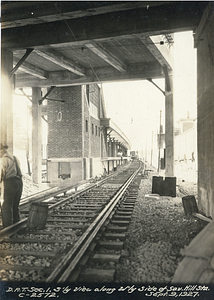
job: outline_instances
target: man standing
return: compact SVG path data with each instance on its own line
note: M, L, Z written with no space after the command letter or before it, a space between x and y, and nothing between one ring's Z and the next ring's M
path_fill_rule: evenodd
M2 216L3 228L7 227L19 221L20 220L19 207L19 203L21 198L23 186L21 170L20 169L20 164L17 158L11 154L7 151L8 147L7 145L0 144L1 169L1 176L0 180L3 184L3 195Z

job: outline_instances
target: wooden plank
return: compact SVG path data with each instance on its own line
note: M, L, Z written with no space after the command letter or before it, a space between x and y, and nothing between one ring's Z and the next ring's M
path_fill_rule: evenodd
M91 252L94 251L95 248L97 244L96 242L92 242L89 246L88 250Z
M92 258L92 261L102 263L108 262L112 262L119 263L119 260L121 256L120 255L112 254L94 254Z
M38 238L36 239L14 238L8 238L4 240L5 242L14 243L38 243ZM62 243L65 244L70 243L70 241L58 240L45 240L41 239L40 241L39 239L39 243L52 244L58 243Z
M126 65L117 58L114 57L113 54L110 53L104 49L99 45L94 43L90 43L86 44L86 47L111 65L116 69L121 72L126 72L127 68Z
M67 217L72 218L70 217L79 218L92 218L96 215L95 214L91 215L81 214L83 215L79 214L54 214L52 215L51 213L49 217L53 218L58 217L62 218Z
M52 188L50 188L43 191L41 191L30 196L22 198L20 202L20 205L27 204L32 201L35 201L42 198L43 199L45 200L46 199L50 198L58 192L60 193L60 188L56 187Z
M60 225L55 224L51 225L53 224L46 224L46 229L49 228L55 228L59 227L62 228L66 228L70 229L68 228L75 229L84 229L88 227L89 226L82 224L84 225L81 225L77 224L79 225L73 224L58 224Z
M102 247L107 249L122 250L123 248L124 243L122 242L115 242L101 241L97 246L98 248Z
M209 261L205 259L199 258L201 259L190 257L185 257L179 265L175 272L174 276L171 283L174 284L182 284L197 283L203 273L207 268L209 264Z
M122 216L124 215L120 216L122 215L116 215L116 214L113 216L114 220L131 221L131 218L133 217L129 216Z
M145 37L141 37L141 41L143 41L145 45L154 56L159 62L162 66L166 66L165 65L169 68L170 71L173 67L173 57L167 46L159 43L164 40L163 39L161 36L157 36L151 37L147 36Z
M28 250L30 251L22 250L12 250L8 249L4 250L0 249L0 256L3 257L10 255L14 256L23 255L37 256L48 257L52 257L56 256L57 252L51 251L53 252L43 251L34 251Z
M123 207L119 207L121 208L118 208L117 212L126 212L129 213L127 212L132 213L133 211L133 207L129 208Z
M72 208L68 210L60 209L56 210L61 213L61 212L64 213L62 212L67 213L74 213L72 212L81 213L87 213L94 212L94 209L93 208L87 209L87 212L86 210L72 209Z
M118 240L124 241L126 237L126 234L122 233L107 233L103 236L107 239L113 240L116 239L120 239Z
M212 222L212 220L208 218L207 217L202 215L203 214L197 213L192 213L192 215L200 219L209 223L210 222Z
M184 252L184 255L188 256L205 258L206 259L210 259L214 254L214 233L213 235L214 229L214 221L212 221L204 228L199 233L191 242Z
M120 208L124 209L128 209L133 210L134 206L134 204L127 204L129 205L124 204L120 204Z
M93 204L89 204L85 203L87 204L81 203L77 204L79 203L75 203L71 206L74 207L87 207L88 208L89 206L90 209L95 208L101 208L102 206L101 205Z
M70 275L67 281L68 282L77 282L77 280L81 271L81 270L80 266L79 268L77 268L72 272L71 277Z
M108 226L106 229L106 231L119 232L126 232L127 231L127 227L117 226Z
M88 261L90 256L88 255L84 255L80 261L80 266L85 266L87 262Z
M88 222L88 220L78 219L75 220L73 219L68 218L70 219L59 219L48 217L47 222L64 222L79 223L83 223Z
M47 50L49 51L35 49L34 52L46 59L72 72L80 76L84 76L85 74L85 69L69 59L68 59L61 54L56 51L52 50Z
M130 222L129 221L115 220L111 220L111 224L121 226L128 226Z
M171 32L193 30L199 23L205 4L194 2L193 3L189 2L187 3L183 2L181 3L172 3L161 8L157 6L146 8L141 8L131 11L125 11L113 12L110 14L104 14L75 19L67 19L66 22L59 21L42 24L31 25L24 27L15 27L2 30L2 46L9 48L25 48L46 45L61 44L71 42L78 44L79 41L86 42L92 40L96 41L100 39L116 37L121 36L142 34L147 35L158 35ZM69 28L75 28L75 36L67 29Z
M28 86L29 87L35 87L39 86L43 87L54 86L59 86L64 85L71 86L78 85L95 83L112 81L117 80L141 80L149 78L161 78L164 76L161 67L159 63L154 61L155 62L145 62L136 64L134 63L127 66L127 72L122 73L115 70L111 67L93 68L93 72L91 69L87 69L86 76L80 76L75 75L68 71L53 71L49 72L49 78L44 80L37 78L33 79L28 76L21 76L17 73L16 87L20 88ZM94 71L98 75L94 78Z
M66 235L70 235L72 236L76 233L73 231L67 231L69 230L65 231L61 231L53 230L47 231L49 230L45 231L41 230L42 231L36 231L36 234L41 235L51 235L55 234ZM60 229L65 227L63 226L63 224L61 227L60 225ZM28 233L30 233L29 231Z
M199 279L197 283L198 284L204 284L202 285L206 284L209 285L207 284L212 284L214 281L214 270L208 269L206 270L205 270Z
M118 216L119 215L130 216L132 215L132 211L127 211L129 212L125 211L117 211Z
M47 22L51 22L58 21L60 18L65 19L74 19L94 15L126 10L149 6L158 5L150 1L136 2L124 2L117 4L106 2L99 2L98 6L95 2L81 2L77 5L70 2L64 2L60 3L60 16L56 11L56 4L49 2L48 4L44 2L36 4L34 2L26 4L26 2L21 2L17 2L7 3L5 2L1 4L2 12L2 28L8 28L37 24ZM157 3L160 5L167 3L162 1ZM24 8L21 11L21 18L19 18L20 8ZM31 15L36 9L36 15ZM11 11L8 14L8 8ZM7 11L5 15L5 10Z
M27 62L23 62L21 66L20 65L19 70L23 71L39 78L44 79L48 78L48 72ZM14 56L13 61L17 64L19 62L19 58L15 57Z
M81 201L83 199L88 199L92 201L95 201L99 199L101 202L104 201L108 200L110 196L111 195L104 194L106 195L95 194L91 194L89 193L85 195L81 195L81 199L80 197Z
M111 270L93 269L87 269L82 272L81 273L79 279L78 277L78 281L89 282L112 282L114 278L115 270Z
M103 196L99 195L87 195L85 196L81 196L81 199L89 199L93 201L93 200L96 201L97 201L98 198L100 202L102 199L103 201L104 202L109 199L109 196L101 195Z
M19 271L26 272L34 270L37 271L46 270L50 272L54 269L49 267L47 268L48 267L30 266L14 265L4 264L0 264L0 270L6 270Z

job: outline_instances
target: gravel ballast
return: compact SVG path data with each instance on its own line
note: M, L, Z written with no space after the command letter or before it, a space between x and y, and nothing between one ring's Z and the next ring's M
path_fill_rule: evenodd
M179 263L183 259L181 252L204 227L207 223L202 221L185 215L182 203L182 197L188 194L197 196L195 193L197 188L194 184L182 182L177 184L177 197L170 197L162 196L158 199L144 196L151 193L152 187L152 177L156 174L152 174L147 178L142 178L140 186L138 196L133 215L128 231L122 258L120 262L117 266L115 282L142 283L170 283L173 277L175 271Z

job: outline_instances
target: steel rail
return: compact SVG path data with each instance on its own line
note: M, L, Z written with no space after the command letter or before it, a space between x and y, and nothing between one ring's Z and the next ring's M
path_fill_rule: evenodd
M139 165L133 164L133 165L130 169L129 173L132 173L129 175L130 174L125 174L123 173L124 169L120 170L120 172L114 173L109 177L102 180L103 181L98 181L91 185L86 187L86 188L81 190L74 194L70 195L67 197L62 196L63 199L56 199L57 203L52 204L53 202L49 203L49 207L52 209L60 205L68 200L70 203L77 198L78 200L79 196L81 201L82 197L82 194L84 194L88 192L86 191L92 189L92 197L98 195L98 199L100 199L99 198L101 194L105 197L106 194L108 190L108 188L103 190L102 188L94 189L93 191L93 187L98 186L102 186L102 184L106 181L110 184L114 184L115 186L112 191L111 196L109 195L107 198L108 202L107 206L109 204L109 200L112 204L112 205L109 206L111 210L110 209L109 214L112 214L112 211L117 203L113 206L113 202L112 199L116 197L116 195L119 195L119 190L122 193L124 181L127 183L133 175L133 174L137 167L138 167L140 170ZM12 226L6 228L4 231L5 237L14 233L14 225L10 225ZM24 227L27 220L27 218L26 218L15 224L16 230L17 231L22 227ZM96 226L95 226L91 233L92 235L94 232L94 236L96 236L96 232L98 232L100 227ZM105 220L101 218L98 222L97 224L101 226L105 221ZM79 252L76 251L73 257L71 258L75 258L74 256L81 252L81 247L77 249ZM61 256L59 264L57 267L58 269L61 265L62 260L63 262L63 257ZM60 274L61 275L57 276L57 281L59 277L59 276L63 276L64 272L66 271L66 267ZM122 177L119 181L116 176L119 173L121 173ZM85 244L89 243L90 245L90 242L87 237L85 240ZM120 188L118 191L116 188L119 184L120 182ZM53 267L47 272L52 272L51 275L53 272ZM88 226L90 226L90 224L86 224L88 225L83 230L87 230ZM113 181L113 183L111 177L116 177ZM61 240L62 244L64 239L62 236ZM42 240L43 243L49 241L43 240ZM69 266L69 260L68 263L65 267ZM73 198L74 199L70 202L69 200L71 199ZM90 221L94 222L94 218ZM106 219L108 216L106 213L104 215L106 214ZM91 235L92 240L93 240L93 236ZM97 216L93 216L96 218L97 220ZM57 195L60 196L58 193L57 191ZM85 251L86 251L88 247L87 246ZM95 201L99 201L100 200L95 200ZM90 234L87 236L90 237ZM118 201L120 200L118 197ZM103 207L104 211L105 207ZM0 231L1 235L2 231ZM84 251L83 254L81 255L84 255ZM68 248L67 251L69 251ZM97 231L96 230L97 227Z
M142 165L130 176L113 197L112 199L106 206L93 222L87 229L75 245L60 262L60 266L57 266L47 279L46 282L56 282L61 283L66 281L68 277L74 269L85 252L89 246L99 230L108 217L131 183L138 173Z
M65 194L73 189L78 189L76 188L80 187L85 184L89 183L88 187L92 187L96 185L98 183L97 182L95 183L90 184L90 180L91 180L94 178L90 178L89 180L84 180L77 183L77 184L61 188L59 187L54 187L41 191L38 192L30 196L25 197L21 199L20 203L20 207L31 203L32 202L37 202L41 200L41 199L46 200L53 197L64 193ZM103 179L99 181L100 182L102 183L103 181L107 180L112 177L118 174L122 170L118 170L117 172L110 174ZM129 163L128 165L123 167L123 169L129 168L131 164Z
M83 189L74 193L74 194L67 196L69 197L64 198L56 203L49 206L49 210L51 210L59 205L60 205L68 200L73 198L73 200L77 197L91 189L92 189L97 186L97 187L101 185L110 178L113 177L118 174L121 170L117 172L116 172L97 182L89 185ZM28 217L24 218L18 222L5 228L1 230L0 231L0 242L4 240L6 236L10 236L14 234L20 230L20 228L22 228L26 226L28 218L26 218ZM56 191L52 192L51 193L51 197L50 195L44 199L43 197L43 202L52 197L57 196L68 191L69 191L75 187L76 186L69 186L69 187L58 190L56 187ZM43 194L43 191L40 192L36 193L35 196L38 195L39 199L32 201L35 202L40 202ZM129 164L123 169L129 168L131 164ZM34 197L34 195L31 196Z
M65 194L74 189L90 182L91 181L84 180L86 181L82 181L75 185L69 186L63 188L57 187L51 188L47 190L41 191L28 197L23 198L20 202L20 206L23 206L31 203L32 202L38 202L42 199L44 200L42 201L48 200L48 199L61 194ZM105 178L100 181L101 183L104 179L104 181L113 176L115 176L115 172L114 174L111 174ZM89 184L85 189L89 187L89 189L92 187L96 186L97 183L91 183L93 184Z
M138 173L139 169L135 171L112 199L110 203L106 207L104 210L103 218L99 218L99 215L97 218L98 222L94 225L96 226L90 234L86 242L81 249L70 263L70 264L60 278L58 282L58 283L62 283L66 281L70 275L71 273L75 268L82 257L85 253L88 248L100 229L111 213L131 183Z

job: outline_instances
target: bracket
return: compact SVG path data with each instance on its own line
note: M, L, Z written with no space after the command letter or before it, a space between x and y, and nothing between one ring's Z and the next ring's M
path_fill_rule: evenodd
M163 94L165 97L165 92L154 82L151 78L147 78L147 80L157 87Z
M45 96L42 97L39 101L39 105L43 104L42 103L52 91L55 87L56 86L51 86L47 93L46 92Z
M18 69L27 58L34 49L30 48L29 47L26 51L26 53L24 55L19 61L16 65L10 72L10 77L12 77L12 76Z

